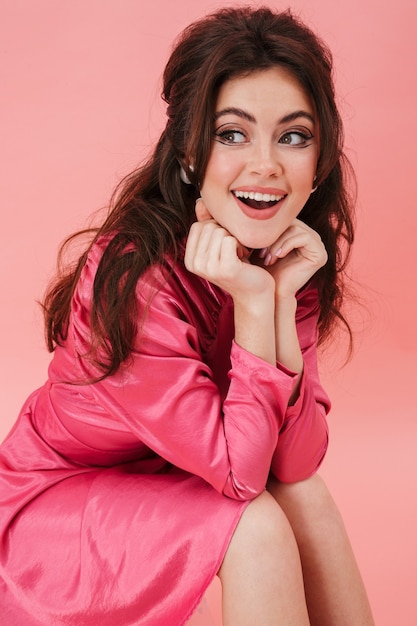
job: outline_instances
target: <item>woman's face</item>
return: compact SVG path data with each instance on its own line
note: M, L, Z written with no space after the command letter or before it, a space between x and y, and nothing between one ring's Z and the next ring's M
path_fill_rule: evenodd
M288 227L298 215L309 197L312 189L319 152L318 137L319 131L317 118L311 101L298 82L285 68L277 66L272 68L229 80L221 87L216 105L213 143L201 190L201 196L212 217L244 245L250 248L261 248L271 245Z

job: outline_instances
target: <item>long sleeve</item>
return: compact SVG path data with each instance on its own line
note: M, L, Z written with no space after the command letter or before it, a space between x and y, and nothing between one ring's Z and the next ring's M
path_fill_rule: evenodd
M138 298L141 309L147 308L134 353L117 374L92 384L67 386L66 393L76 393L83 406L96 406L109 417L109 424L118 421L146 447L173 465L201 477L226 496L241 500L252 499L264 490L271 467L279 475L298 475L301 470L312 473L316 466L317 457L323 454L322 412L309 413L315 392L305 371L297 406L287 408L297 374L280 366L274 367L236 345L224 331L233 316L229 300L220 297L204 282L188 273L182 265L168 281L160 280L155 291L155 272L141 279L138 289ZM76 357L71 375L90 378L98 374L88 357L89 329L89 303L95 264L91 259L84 269L80 284L74 296L69 341ZM304 456L309 445L308 436L298 440L298 433L309 420L307 431L320 432L310 444L316 448L301 468L292 451ZM58 372L56 366L51 375L58 381L71 372ZM224 382L228 370L228 382Z
M297 330L303 355L304 367L300 385L299 395L295 404L287 409L284 424L279 434L279 441L271 462L271 470L278 480L285 482L295 482L307 478L317 470L326 453L328 442L328 430L326 415L330 409L330 402L320 383L318 371L317 359L318 319L320 310L317 290L312 283L302 291L298 302L297 315Z
M160 292L154 299L148 312L139 346L127 367L117 375L78 390L92 395L92 400L110 414L115 415L149 448L175 466L202 477L216 489L229 497L245 500L255 497L265 488L273 455L293 384L293 377L271 366L233 343L231 350L230 386L223 402L211 368L202 360L196 328L176 314L158 307L172 306Z

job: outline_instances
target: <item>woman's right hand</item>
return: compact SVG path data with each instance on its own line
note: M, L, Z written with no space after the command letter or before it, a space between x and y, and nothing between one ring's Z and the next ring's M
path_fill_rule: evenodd
M273 278L265 268L251 264L249 260L251 251L243 246L225 229L214 220L207 209L202 199L199 199L196 204L196 211L197 221L191 227L187 241L185 256L185 265L190 272L208 280L230 294L235 301L242 302L257 296L274 291L275 283Z

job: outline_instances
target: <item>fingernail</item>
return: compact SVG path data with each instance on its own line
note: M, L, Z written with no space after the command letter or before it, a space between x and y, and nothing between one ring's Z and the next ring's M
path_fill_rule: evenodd
M268 253L265 258L264 260L264 264L267 265L269 265L272 259L272 255L268 252Z
M263 259L264 257L265 259L268 249L266 246L265 248L261 249L259 253L259 258Z
M274 253L277 258L282 252L282 247L279 248L279 249L274 252L276 253Z

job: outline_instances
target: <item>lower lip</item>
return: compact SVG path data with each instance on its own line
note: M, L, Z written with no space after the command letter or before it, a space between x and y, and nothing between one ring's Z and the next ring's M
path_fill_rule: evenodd
M268 208L260 209L255 209L250 207L241 201L235 196L234 197L240 210L248 217L255 220L267 220L272 218L278 213L281 208L282 204L285 200L286 196L280 200L275 204Z

